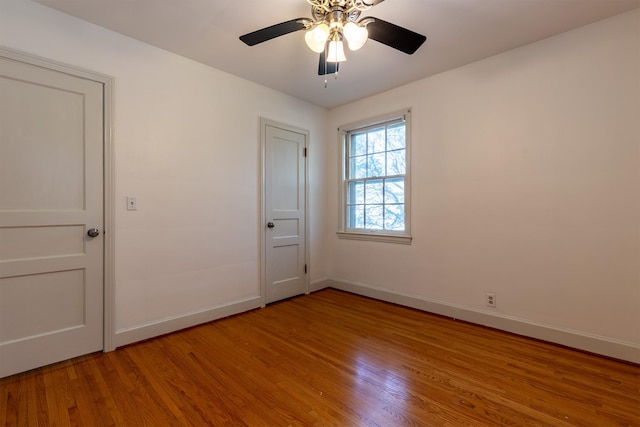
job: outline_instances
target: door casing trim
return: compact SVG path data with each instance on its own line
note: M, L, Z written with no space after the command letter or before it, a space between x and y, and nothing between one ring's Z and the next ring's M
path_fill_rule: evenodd
M260 293L261 307L266 307L266 225L267 221L266 214L266 125L280 128L289 131L305 135L305 150L309 151L309 131L305 129L290 125L263 117L260 117L260 140L261 160L260 189L261 193L260 202L260 221L258 225L260 248ZM305 250L304 257L307 268L304 280L305 286L305 294L309 294L310 290L309 277L310 277L309 246L309 200L308 193L309 177L308 154L304 157L305 171L305 180L304 187L305 199L304 203L305 209L304 215L305 221L304 239L305 245Z
M97 82L103 85L103 173L104 207L103 218L104 222L103 283L103 352L115 350L115 291L114 287L115 269L115 244L115 239L114 184L114 170L115 172L113 137L113 98L114 78L103 74L32 54L0 46L0 57L2 57Z

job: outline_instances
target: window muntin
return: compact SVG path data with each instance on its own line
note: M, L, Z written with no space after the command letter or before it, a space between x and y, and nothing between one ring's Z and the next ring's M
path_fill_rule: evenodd
M408 151L407 112L401 115L376 122L370 125L355 126L343 133L343 151L344 155L343 192L342 205L344 210L341 237L350 237L346 234L378 234L390 236L409 237L408 192Z

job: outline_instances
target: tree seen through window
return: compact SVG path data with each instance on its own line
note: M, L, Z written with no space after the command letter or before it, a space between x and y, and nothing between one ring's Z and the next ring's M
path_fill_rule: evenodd
M351 229L401 231L405 231L405 186L406 164L406 132L404 120L349 132L347 143L347 175L346 180L347 194L346 206L347 210L347 227Z

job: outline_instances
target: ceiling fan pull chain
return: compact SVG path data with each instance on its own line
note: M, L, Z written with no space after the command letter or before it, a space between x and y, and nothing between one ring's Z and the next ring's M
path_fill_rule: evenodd
M328 86L328 77L327 79L328 71L328 62L327 55L328 45L328 41L326 45L325 43L324 62L324 73L325 77L324 80L324 84L325 90Z

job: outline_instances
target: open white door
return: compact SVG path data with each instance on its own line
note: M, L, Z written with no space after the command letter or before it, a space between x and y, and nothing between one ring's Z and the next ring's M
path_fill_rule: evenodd
M103 243L103 145L104 139L103 84L95 81L0 56L0 378L9 375L103 349Z
M265 304L302 294L307 292L306 263L306 154L307 133L281 124L263 120L261 124L264 160L264 210L263 239L265 246L263 253L264 286Z

